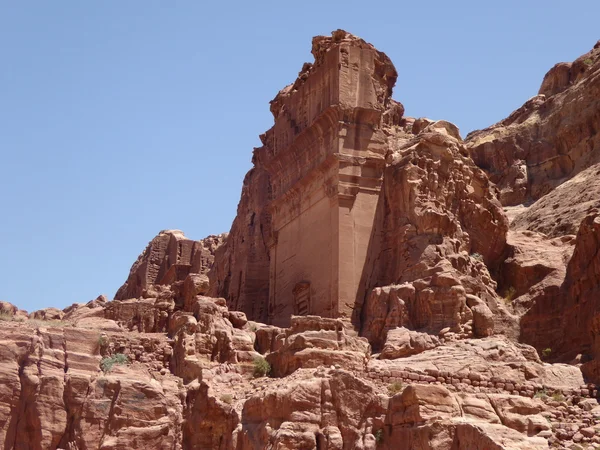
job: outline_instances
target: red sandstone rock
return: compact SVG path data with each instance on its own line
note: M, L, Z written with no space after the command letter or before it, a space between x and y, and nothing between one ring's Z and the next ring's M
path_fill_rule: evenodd
M544 79L538 95L529 100L506 119L486 129L469 134L466 141L475 162L487 171L491 180L500 188L500 199L503 205L517 205L530 199L537 200L565 181L594 164L600 162L600 117L598 113L600 109L600 48L595 48L572 63L560 63L550 70Z
M596 186L591 166L515 218L507 240L508 220L485 173L474 165L456 127L448 122L405 118L403 106L389 97L397 75L389 58L364 41L339 29L330 36L313 39L314 64L305 64L295 83L281 91L270 105L276 125L264 135L246 179L231 234L192 242L177 231L160 232L135 263L128 279L111 303L105 297L59 310L50 307L28 315L7 302L0 302L0 440L7 449L119 450L130 449L364 449L534 449L593 442L598 424L597 387L586 382L599 379L600 222L592 194ZM583 150L576 130L598 118L586 106L595 100L598 44L590 64L581 58L571 65L558 65L546 76L539 95L501 124L472 136L469 143L478 162L509 163L496 176L504 203L542 194L562 176L578 172L595 157L596 149ZM573 365L541 363L535 348L515 340L552 346L552 359L575 356ZM561 142L534 156L532 136L548 136ZM567 114L581 108L570 129L547 131ZM281 378L255 377L254 363L271 362L271 374ZM576 205L553 208L571 195ZM514 287L513 298L501 298L508 287ZM577 224L577 237L563 235ZM285 329L254 320L290 325ZM566 155L562 143L576 143ZM374 359L369 342L382 353ZM519 149L504 147L507 142L518 143ZM531 163L559 151L559 156Z
M227 242L217 253L211 276L211 295L227 297L230 308L244 311L249 318L287 326L292 315L316 314L326 317L353 317L357 301L365 296L362 278L381 187L387 146L383 125L398 123L403 115L403 107L389 98L397 75L389 58L361 39L338 29L331 37L318 37L313 40L314 64L305 64L294 84L283 89L270 104L276 124L261 137L263 146L255 150L253 159L254 167L246 176L237 215Z
M384 195L381 207L385 213L375 234L380 239L372 241L372 250L367 263L366 286L376 286L367 298L361 312L362 333L378 349L388 329L399 326L437 333L447 327L460 334L475 331L480 336L488 336L495 329L516 336L516 321L498 300L495 283L487 270L485 261L493 268L504 256L508 222L485 175L469 158L455 126L446 122L417 121L418 136L392 135L389 140L392 149L384 178ZM467 305L467 295L473 295L483 300L477 304Z
M424 333L420 333L415 331L411 331L405 328L398 328L388 331L385 343L381 352L380 358L385 359L395 359L426 351L439 345L439 340L434 336Z
M397 75L389 59L364 41L339 30L330 38L320 37L313 42L314 64L306 64L295 83L281 91L271 104L276 125L262 137L264 146L254 152L254 167L246 177L237 216L226 244L218 250L212 271L210 295L225 297L232 309L242 310L249 318L285 326L290 316L312 314L350 319L374 345L381 346L387 330L400 325L437 332L448 325L457 332L473 328L473 313L466 304L466 294L478 295L486 305L475 307L478 334L486 336L494 329L492 311L498 317L496 330L516 334L515 321L497 300L495 285L483 262L493 267L503 258L508 224L486 175L473 164L455 126L445 121L403 120L403 107L389 98ZM392 306L378 294L381 286L405 283L408 297L399 299L404 306ZM359 89L357 79L371 80ZM468 257L481 254L482 263Z
M349 370L364 371L370 347L366 339L358 337L348 324L339 319L328 319L315 316L293 316L291 326L285 333L285 337L281 346L266 358L271 363L273 376L287 376L300 368L315 368L319 366L338 366Z
M584 217L595 209L600 210L600 164L596 164L579 173L544 196L515 217L511 227L516 230L529 230L543 233L551 237L557 237L577 234L580 224Z
M171 285L177 282L183 282L189 274L206 274L212 265L215 251L225 241L225 235L210 236L200 241L188 240L180 230L163 230L149 244L132 267L128 278L124 285L120 287L115 296L118 301L140 297L145 289L151 288L152 285Z

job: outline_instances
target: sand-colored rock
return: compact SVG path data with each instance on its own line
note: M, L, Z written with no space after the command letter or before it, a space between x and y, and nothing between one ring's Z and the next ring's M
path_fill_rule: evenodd
M356 371L364 371L370 352L370 347L366 339L358 337L356 333L349 324L340 319L331 319L314 316L293 316L290 328L286 330L282 344L277 350L269 354L267 358L272 367L272 374L279 377L288 375L300 368L315 368L319 366L334 366Z
M584 217L595 209L600 210L600 164L595 164L579 173L538 200L515 217L511 227L516 230L529 230L543 233L551 237L558 237L577 234L580 224Z
M381 352L380 358L385 359L395 359L423 352L439 345L439 341L436 336L409 330L405 328L398 328L388 331L385 343Z

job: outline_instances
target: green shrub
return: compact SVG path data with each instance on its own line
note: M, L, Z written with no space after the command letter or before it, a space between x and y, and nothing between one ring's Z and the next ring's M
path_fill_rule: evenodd
M552 349L550 348L544 348L546 349L542 350L542 357L545 359L549 359L551 355L552 351Z
M271 371L271 366L264 357L257 357L254 361L253 365L254 369L253 373L256 378L268 376Z
M565 399L564 395L562 393L558 392L554 392L552 395L552 399L555 401L559 402L563 402Z
M114 365L122 365L126 364L130 361L127 356L121 353L118 353L111 356L103 358L100 363L102 371L106 373L111 371Z
M585 65L591 66L593 64L593 60L590 58L588 58L583 61Z
M15 318L14 317L9 311L3 309L1 310L0 311L0 321L11 321Z
M231 404L233 402L233 398L232 395L228 394L223 394L220 398L220 400L227 404Z
M511 286L504 292L504 297L505 301L511 303L516 294L516 290L515 288Z
M375 439L377 444L380 444L383 440L383 431L382 429L378 429L374 434Z
M475 252L470 255L471 257L472 258L478 261L484 262L483 261L483 256L479 253Z
M389 385L388 388L389 395L393 395L392 396L402 391L403 389L403 384L400 382L394 382Z
M534 398L544 399L548 397L548 393L546 389L544 388L535 393Z

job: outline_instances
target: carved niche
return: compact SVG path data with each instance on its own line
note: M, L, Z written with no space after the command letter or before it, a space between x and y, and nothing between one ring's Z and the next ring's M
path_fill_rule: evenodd
M302 281L297 283L292 291L294 296L294 315L310 315L310 281Z

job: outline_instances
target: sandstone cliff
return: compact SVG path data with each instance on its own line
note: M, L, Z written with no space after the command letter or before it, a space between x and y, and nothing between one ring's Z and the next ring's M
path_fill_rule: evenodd
M590 379L598 380L595 359L598 355L595 345L595 319L598 303L595 290L600 282L595 264L594 221L600 209L600 102L600 41L591 50L571 63L559 63L546 74L538 94L504 120L487 129L469 134L466 143L475 161L500 188L500 199L512 218L508 239L508 255L499 273L500 291L507 295L516 313L520 316L521 340L535 346L539 352L546 351L549 360L585 363L583 367Z
M467 143L474 161L488 172L490 179L500 188L500 199L503 205L516 205L528 201L537 200L568 179L600 160L600 41L591 51L570 63L559 63L546 74L537 96L533 97L506 119L484 130L474 132L467 136Z
M456 127L448 122L405 118L403 106L390 98L397 74L389 58L359 38L338 29L332 36L313 39L314 64L305 64L295 83L282 90L270 104L276 123L262 138L264 146L254 151L254 167L246 177L236 219L226 243L218 250L210 274L212 295L227 298L229 307L244 311L250 318L287 326L293 313L348 318L377 348L384 344L386 330L403 325L435 333L449 326L455 333L489 335L498 321L497 329L515 335L516 321L499 300L488 267L494 271L504 256L508 223L489 178L472 162Z
M225 449L414 450L592 448L600 444L600 408L596 384L600 378L600 212L594 192L600 190L598 126L599 46L573 63L556 65L544 79L539 95L502 122L462 140L457 127L448 122L405 117L403 105L391 98L397 72L389 58L370 44L342 30L312 39L314 62L304 64L295 83L281 90L270 105L276 123L263 136L243 185L237 214L229 234L192 241L176 230L162 231L148 244L111 302L104 296L60 310L50 307L30 314L7 302L0 302L0 438L3 448L23 450Z

